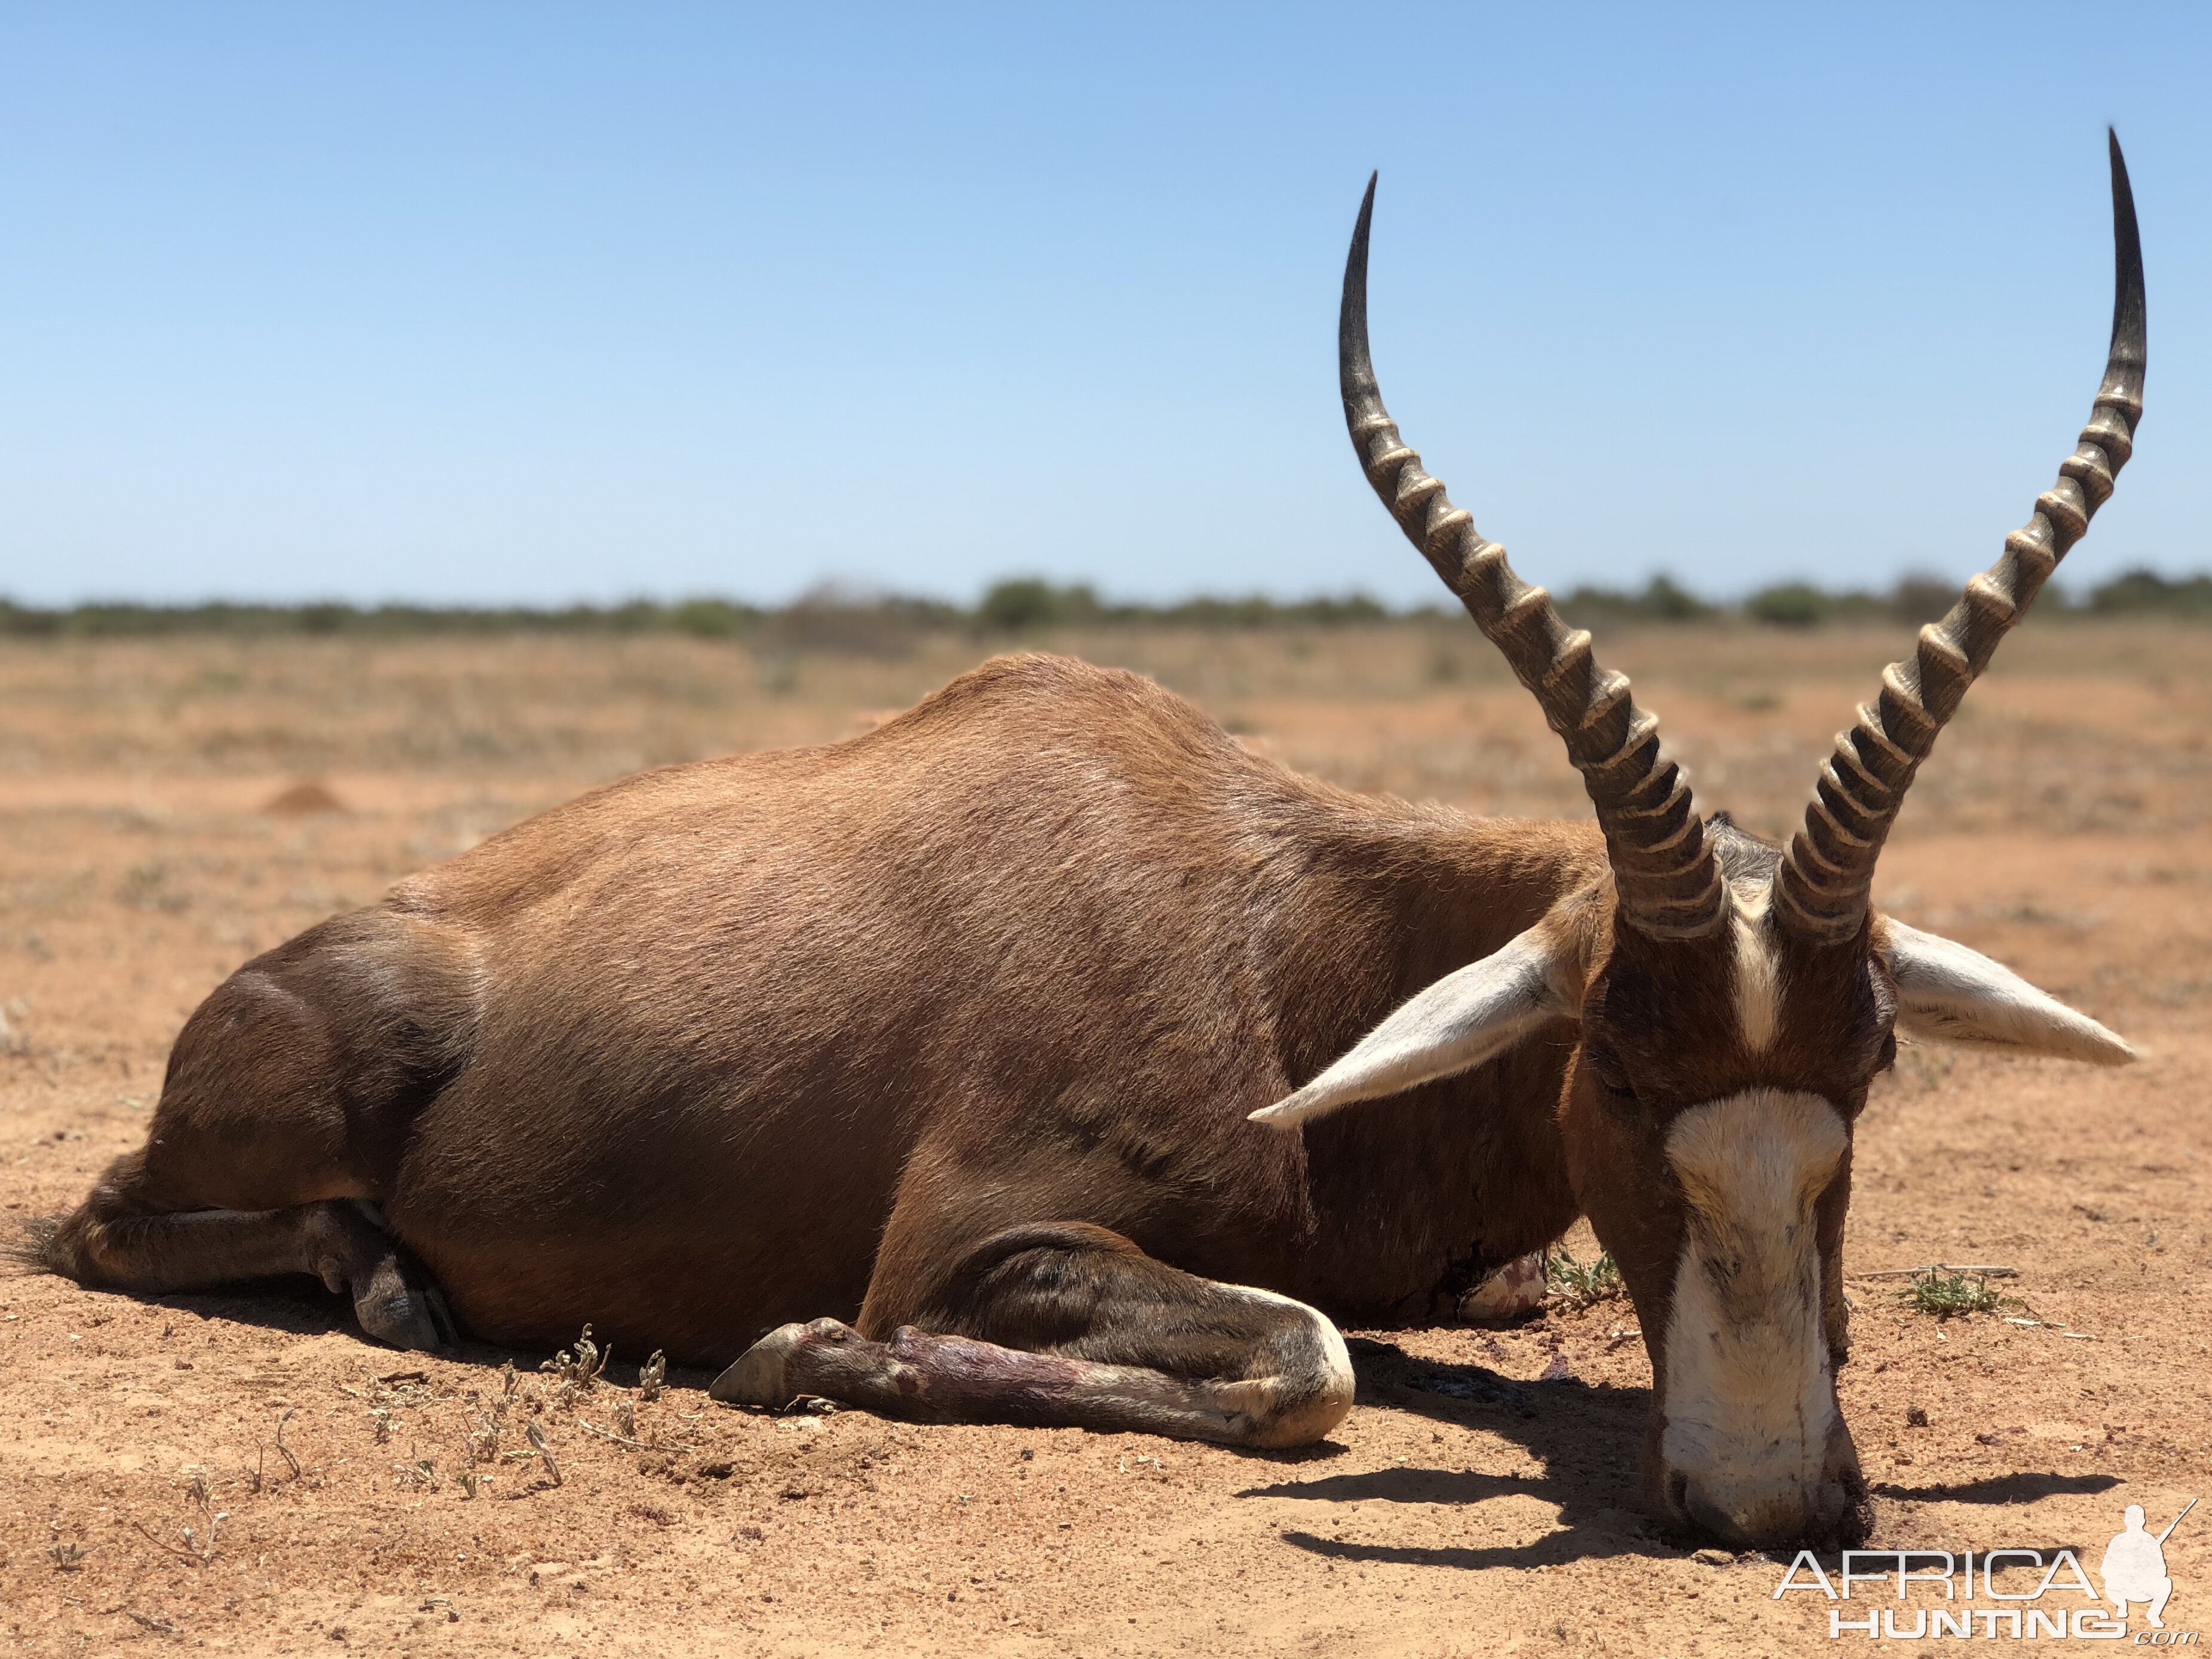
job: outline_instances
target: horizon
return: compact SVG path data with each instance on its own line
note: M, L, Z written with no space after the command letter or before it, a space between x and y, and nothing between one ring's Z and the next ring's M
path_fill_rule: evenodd
M403 7L369 15L112 5L9 17L0 56L0 340L12 389L0 434L0 592L25 603L594 605L711 595L772 607L827 582L966 605L1010 574L1092 586L1111 603L1367 594L1395 608L1449 602L1361 480L1341 429L1332 337L1344 247L1368 171L1380 165L1372 292L1377 370L1409 441L1532 582L1635 590L1660 573L1723 602L1790 580L1878 591L1915 572L1959 583L1996 558L2089 414L2112 307L2104 125L2125 144L2146 243L2153 350L2145 431L2116 495L2058 579L2079 593L2138 568L2179 576L2212 566L2188 490L2212 437L2212 103L2201 96L2212 13L2150 7L2100 34L2057 6L1776 17L1753 9L1407 12L1365 33L1318 9L912 13Z
M1447 592L1398 606L1358 590L1283 597L1258 592L1198 592L1164 601L1115 600L1086 582L1060 584L1026 575L992 582L971 605L933 595L824 584L769 606L708 592L665 597L636 594L601 603L423 605L406 601L356 602L334 597L285 602L221 598L175 604L100 598L60 606L23 605L0 592L0 637L123 636L193 632L408 634L532 629L668 632L732 638L808 618L872 620L907 634L934 628L1018 634L1123 625L1237 629L1464 621L1465 612ZM1944 580L1913 572L1880 589L1784 581L1738 598L1718 598L1682 586L1663 571L1638 588L1584 584L1554 596L1570 621L1613 628L1646 624L1747 623L1798 629L1838 624L1917 624L1940 619L1960 597ZM2212 617L2212 571L2173 577L2136 568L2087 589L2052 580L2039 593L2036 612L2076 619L2163 617L2199 625Z

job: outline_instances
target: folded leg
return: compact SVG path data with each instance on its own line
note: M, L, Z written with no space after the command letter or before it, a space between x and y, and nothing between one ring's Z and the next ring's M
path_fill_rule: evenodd
M990 1422L1152 1433L1255 1447L1287 1447L1316 1441L1342 1419L1352 1401L1353 1376L1341 1336L1317 1310L1272 1292L1205 1279L1152 1260L1121 1236L1081 1223L1054 1223L1002 1231L970 1253L911 1322L876 1342L830 1319L785 1326L764 1337L721 1375L710 1391L717 1400L776 1408L808 1394L913 1420Z
M402 1347L428 1350L453 1339L454 1326L434 1285L368 1201L388 1190L408 1121L435 1088L439 1065L453 1060L452 1030L466 1011L448 940L434 929L374 911L330 921L239 969L200 1006L178 1036L144 1147L114 1161L82 1205L37 1241L36 1261L88 1286L151 1293L197 1290L257 1278L306 1273L349 1295L368 1334Z
M126 1158L44 1247L47 1264L89 1286L150 1294L198 1290L255 1279L294 1274L318 1276L331 1291L349 1293L364 1332L400 1348L428 1351L457 1341L457 1329L434 1283L387 1232L370 1206L355 1200L331 1200L264 1211L208 1209L153 1214L134 1213L116 1179L132 1162Z

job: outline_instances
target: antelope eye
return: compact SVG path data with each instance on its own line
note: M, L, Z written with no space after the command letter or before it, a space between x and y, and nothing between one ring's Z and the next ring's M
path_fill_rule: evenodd
M1607 1051L1595 1050L1586 1053L1586 1064L1602 1088L1609 1094L1622 1101L1632 1103L1636 1100L1633 1087L1616 1057Z

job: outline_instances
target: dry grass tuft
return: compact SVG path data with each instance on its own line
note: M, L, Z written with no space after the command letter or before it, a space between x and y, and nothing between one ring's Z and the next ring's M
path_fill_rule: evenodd
M525 1425L525 1436L541 1462L553 1486L557 1486L564 1484L564 1478L540 1425L533 1419Z
M597 1387L612 1355L611 1348L603 1351L592 1337L592 1327L586 1323L573 1349L564 1348L540 1365L540 1370L554 1376L557 1384L550 1402L556 1408L570 1407Z

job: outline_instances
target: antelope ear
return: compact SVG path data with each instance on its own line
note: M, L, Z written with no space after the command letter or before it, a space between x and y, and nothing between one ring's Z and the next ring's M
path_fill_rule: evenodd
M1348 1104L1395 1094L1420 1084L1470 1070L1503 1053L1543 1025L1577 1012L1565 986L1565 930L1540 923L1489 956L1442 979L1412 998L1311 1082L1283 1101L1249 1114L1252 1120L1286 1128Z
M1875 940L1886 957L1900 999L1896 1027L1906 1035L1932 1042L1988 1045L2112 1066L2130 1063L2136 1054L2125 1041L2094 1020L2057 1001L1996 962L1966 946L1885 917L1880 920Z

